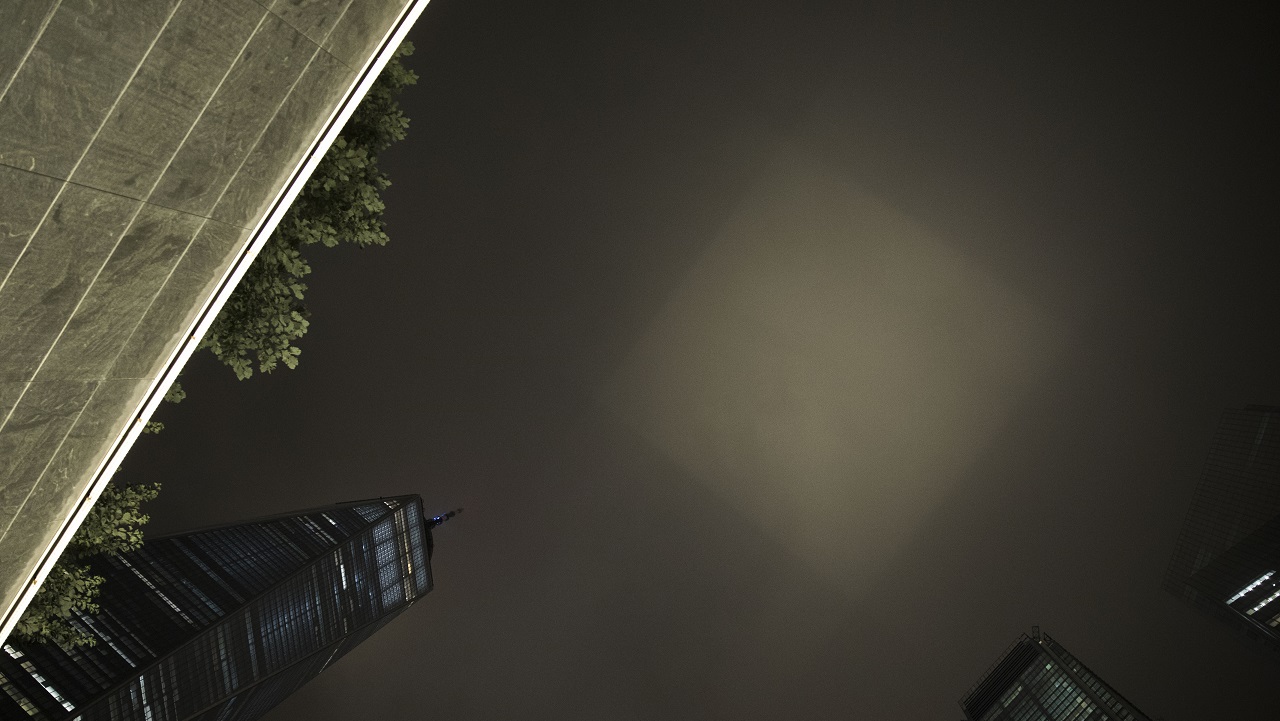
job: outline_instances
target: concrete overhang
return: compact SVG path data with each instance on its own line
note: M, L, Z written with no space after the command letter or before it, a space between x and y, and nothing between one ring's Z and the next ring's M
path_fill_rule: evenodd
M254 257L423 9L427 0L26 0L0 6L0 639L6 638Z

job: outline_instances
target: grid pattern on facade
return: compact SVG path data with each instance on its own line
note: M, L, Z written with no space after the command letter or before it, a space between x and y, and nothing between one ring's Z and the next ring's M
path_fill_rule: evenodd
M248 721L256 719L282 701L304 684L340 658L348 651L371 636L399 614L406 605L306 658L238 693L195 717L192 721Z
M1104 682L1078 659L1052 638L1046 634L1041 639L1042 646L1091 694L1117 721L1142 721L1146 718L1129 702Z
M961 701L961 706L969 719L979 718L1003 695L1004 691L1039 655L1039 651L1029 637L1024 634L1008 647L1001 656L969 691Z
M217 721L248 721L255 719L285 699L301 686L379 630L405 609L405 605L339 641L319 651L306 660L291 667L285 672L272 677L241 695L241 702L236 708L225 710Z
M1061 667L1054 663L1041 653L1008 688L995 705L980 717L981 721L1105 721L1109 716L1086 696Z
M228 610L238 607L306 564L309 555L323 551L368 525L361 517L343 508L316 517L335 519L344 530L330 534L308 517L283 518L148 541L141 550L95 563L95 571L107 578L100 601L102 614L82 617L82 623L98 642L95 647L84 647L67 652L48 646L33 646L28 653L59 689L80 703L112 687L120 678L149 663L219 620Z
M1274 651L1280 651L1280 516L1280 408L1253 406L1224 412L1164 580L1164 589L1231 625L1248 636L1267 643Z
M110 559L101 571L107 577L99 616L84 619L99 644L66 651L53 646L34 644L12 646L13 653L0 654L0 670L15 692L0 698L0 718L12 709L42 719L174 721L187 718L254 719L431 589L420 499L405 497L299 514L148 541L142 550Z
M1035 639L1023 634L961 702L967 721L1150 721L1050 637L1036 635Z

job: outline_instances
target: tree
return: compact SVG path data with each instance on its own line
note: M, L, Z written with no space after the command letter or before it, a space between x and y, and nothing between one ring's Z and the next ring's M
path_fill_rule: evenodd
M96 502L15 627L14 633L21 639L38 642L53 642L65 647L94 644L95 638L82 629L77 620L78 615L96 613L99 609L95 602L104 578L93 573L88 563L93 557L104 554L111 556L140 548L143 537L141 528L150 518L140 511L140 505L155 498L159 493L160 484L121 486L110 483Z
M51 642L68 647L94 643L94 639L75 622L76 614L95 614L98 610L96 600L104 578L93 573L86 562L99 554L114 555L141 547L143 535L141 528L150 518L140 511L140 504L154 499L158 495L160 484L120 486L109 483L52 569L14 629L18 637L35 642ZM164 400L171 403L180 403L187 394L177 381L165 393ZM146 423L143 433L159 433L164 427L161 422Z
M405 136L409 122L395 99L404 86L415 83L418 75L402 66L400 59L413 53L413 44L406 41L397 49L260 252L202 340L200 347L209 349L242 380L252 376L255 364L259 372L269 373L281 364L295 369L301 350L294 344L309 328L309 313L303 301L307 286L301 281L312 270L301 249L318 243L330 248L344 242L363 247L388 243L382 216L385 207L379 193L391 184L376 162L378 154Z
M163 400L170 403L179 403L187 396L179 382L175 381L163 397ZM165 427L163 423L158 421L148 421L143 428L143 433L154 434L161 432Z
M318 166L202 340L200 348L208 348L242 380L252 376L255 363L260 372L271 372L281 363L294 369L301 351L292 343L307 331L309 314L302 302L307 286L300 281L311 271L301 248L319 243L331 248L345 241L360 247L387 244L380 193L391 184L377 164L377 155L405 136L409 122L395 100L404 86L415 83L418 75L402 66L400 59L413 53L413 44L406 41L397 49ZM118 487L109 485L56 564L14 630L19 638L68 646L93 644L94 638L80 627L77 617L97 613L96 599L104 579L92 573L87 560L98 554L113 555L140 547L147 516L139 511L139 504L156 498L160 484ZM165 395L165 401L178 403L187 395L176 381ZM143 432L156 434L165 428L161 422L148 422Z

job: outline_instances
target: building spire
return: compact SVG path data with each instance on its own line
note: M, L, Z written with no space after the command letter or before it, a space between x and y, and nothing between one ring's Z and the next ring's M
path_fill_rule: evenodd
M428 529L430 529L440 525L464 510L462 507L443 514L432 517L424 517L424 520Z
M434 540L431 530L461 512L463 508L458 509L439 515L433 517L423 516L426 529L427 552L428 560L432 557L434 549Z

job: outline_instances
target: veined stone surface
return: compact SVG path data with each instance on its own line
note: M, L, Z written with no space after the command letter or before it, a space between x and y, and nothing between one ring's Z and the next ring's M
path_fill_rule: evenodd
M233 264L241 260L261 223L345 101L371 59L383 51L390 33L421 0L26 0L0 4L0 620L9 628L19 599L76 513L108 454L118 447Z

